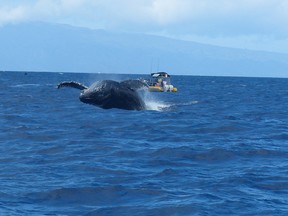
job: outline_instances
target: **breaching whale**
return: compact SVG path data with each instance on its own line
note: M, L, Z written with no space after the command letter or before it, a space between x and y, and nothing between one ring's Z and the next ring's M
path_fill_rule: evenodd
M142 110L146 108L145 104L138 92L139 89L147 88L146 84L139 80L127 80L120 82L115 81L111 80L101 80L103 81L98 81L94 83L88 87L80 83L73 81L65 81L58 84L57 87L58 89L64 87L70 87L75 88L81 90L80 96L79 97L80 101L85 103L90 104L106 109L116 108L130 110Z

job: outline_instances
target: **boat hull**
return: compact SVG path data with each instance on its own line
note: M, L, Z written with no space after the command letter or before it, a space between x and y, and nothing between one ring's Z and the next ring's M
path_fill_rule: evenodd
M152 92L165 92L165 90L161 87L159 86L149 86L149 91ZM177 88L173 87L172 89L168 89L166 92L177 92Z

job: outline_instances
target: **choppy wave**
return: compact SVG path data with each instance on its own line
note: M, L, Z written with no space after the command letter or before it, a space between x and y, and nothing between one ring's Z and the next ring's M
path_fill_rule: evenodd
M131 111L115 109L106 110L79 102L79 91L57 91L54 86L64 80L75 80L89 84L89 80L100 80L104 75L41 73L30 73L25 76L21 73L1 73L0 87L2 94L0 105L0 182L1 186L0 201L0 215L70 215L163 215L167 216L206 215L287 215L288 174L288 146L287 137L288 113L287 80L279 79L270 79L210 77L188 77L176 76L175 86L183 87L176 93L146 93L143 97L149 111ZM116 75L121 80L128 79L127 75Z

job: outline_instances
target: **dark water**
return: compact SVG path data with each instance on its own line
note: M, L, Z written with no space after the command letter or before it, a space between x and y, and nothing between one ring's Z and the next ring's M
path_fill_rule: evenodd
M89 84L96 80L109 78L119 80L136 77L131 75L67 74L49 73L17 73L1 72L0 77L0 122L1 126L0 137L0 215L138 215L142 216L151 215L177 216L188 215L288 215L288 79L173 76L174 85L179 89L179 93L151 93L144 96L150 110L140 111L129 111L116 109L106 110L82 103L78 100L79 90L67 88L58 90L54 87L60 81L73 80Z

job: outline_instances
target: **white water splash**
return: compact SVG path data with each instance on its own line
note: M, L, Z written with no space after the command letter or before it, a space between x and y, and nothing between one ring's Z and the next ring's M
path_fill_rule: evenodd
M199 103L200 102L195 100L186 102L178 103L167 102L161 101L161 100L150 93L148 92L147 92L142 95L144 101L146 105L146 109L148 110L161 111L167 111L179 106L189 106L194 105Z
M171 105L160 102L154 101L145 101L146 107L147 110L151 110L160 111L167 110L170 106L171 108Z
M141 94L140 94L146 106L146 110L163 111L169 109L172 105L162 101L158 98L157 97L157 92L155 96L153 93L152 93L145 90L141 91L140 90Z

